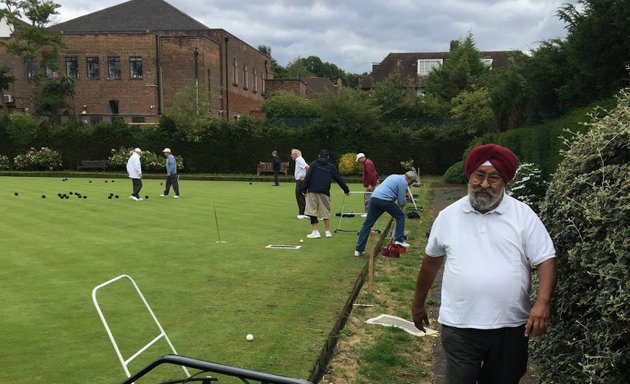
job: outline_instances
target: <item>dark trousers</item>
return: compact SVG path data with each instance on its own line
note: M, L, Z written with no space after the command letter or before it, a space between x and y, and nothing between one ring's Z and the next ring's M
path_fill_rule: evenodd
M528 338L524 336L524 326L486 330L465 328L458 328L442 325L442 344L446 359L446 371L445 384L517 384L526 371L528 355Z
M179 196L178 174L174 174L172 175L167 175L165 189L163 194L168 196L171 187L172 185L175 196Z
M133 189L132 196L137 197L135 198L140 198L139 194L141 189L142 189L142 180L140 179L132 179L132 183Z
M304 215L305 208L306 204L305 196L302 194L301 189L303 181L299 180L296 180L295 194L298 207L298 214L300 215Z
M279 186L279 176L280 170L274 170L274 185Z

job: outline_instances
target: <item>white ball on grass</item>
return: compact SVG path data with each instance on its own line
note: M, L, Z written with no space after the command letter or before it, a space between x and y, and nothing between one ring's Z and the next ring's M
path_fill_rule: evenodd
M253 334L247 334L246 336L246 340L249 341L253 341L254 339L254 338Z

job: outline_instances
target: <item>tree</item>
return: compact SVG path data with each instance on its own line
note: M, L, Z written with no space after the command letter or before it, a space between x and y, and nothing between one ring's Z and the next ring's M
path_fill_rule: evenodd
M271 67L274 77L279 79L286 78L287 74L286 69L279 64L272 56L271 47L264 45L259 45L258 50L270 59L270 63Z
M377 83L370 93L374 103L380 107L383 117L401 118L418 117L425 116L424 107L420 99L417 95L413 82L409 79L403 78L400 73L395 72L382 81Z
M450 110L449 103L456 95L465 90L470 90L487 76L489 69L486 65L481 62L481 54L476 48L471 34L458 47L452 50L449 56L441 67L433 70L429 75L426 82L426 89L427 93L433 96L442 106L443 115L447 115Z
M522 126L526 120L526 112L528 100L525 93L525 67L530 57L519 51L514 51L508 60L508 67L500 71L491 71L488 79L485 83L485 87L487 88L498 129L502 131Z
M8 108L4 98L4 91L8 89L10 84L15 81L15 77L8 75L10 69L6 66L2 65L0 68L0 95L2 98L2 104L4 112L7 116L9 113Z
M38 89L35 93L35 103L37 112L39 113L39 107L44 107L47 115L56 109L62 111L65 97L74 94L74 90L67 90L67 86L73 87L73 83L63 79L59 79L54 76L58 68L58 50L62 44L61 36L48 31L46 27L50 22L51 16L58 14L57 9L61 6L50 1L30 0L21 1L9 0L1 0L6 8L0 10L0 20L5 20L9 27L11 34L11 38L2 42L8 53L13 54L23 59L25 63L31 63L36 64L36 69L33 74L33 79ZM64 93L57 96L53 93L46 92L47 83L52 83L51 88L60 87L64 89ZM31 24L25 23L20 19L24 16L29 20ZM56 96L61 100L53 100Z
M295 93L284 91L276 91L267 96L263 102L261 109L266 114L267 118L311 118L318 115L312 102L295 94Z
M299 56L289 63L286 68L287 73L287 77L292 78L314 77L318 77L312 72L311 72L302 58Z
M174 121L175 130L179 135L181 139L193 142L199 142L207 130L207 122L212 121L212 112L210 104L210 96L208 91L202 87L198 89L194 86L189 86L176 93L173 99L172 106L165 111L165 115Z
M452 106L451 113L452 117L462 121L466 130L466 133L472 136L480 136L486 133L492 132L496 130L496 124L493 111L491 105L491 101L487 89L483 88L468 91L466 90L461 92L450 101Z
M559 90L561 99L569 101L576 100L582 105L594 100L610 96L622 87L628 85L628 75L626 67L630 62L630 5L627 0L577 0L578 6L571 4L565 4L557 13L560 19L567 23L566 53L573 72L571 77L563 87Z

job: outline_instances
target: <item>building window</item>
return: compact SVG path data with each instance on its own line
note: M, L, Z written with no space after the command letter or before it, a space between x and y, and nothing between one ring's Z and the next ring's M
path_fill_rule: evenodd
M247 90L248 88L249 83L248 74L248 69L247 65L243 65L243 89Z
M112 56L108 57L108 79L119 79L121 78L121 74L120 57L116 56Z
M258 90L258 77L256 68L254 66L253 71L253 91L255 94Z
M437 68L439 68L443 63L443 59L419 59L417 62L417 74L423 76L428 76L432 69Z
M66 57L65 59L66 73L67 76L72 79L77 79L79 78L79 74L78 61L77 57Z
M493 60L492 58L482 58L481 61L484 65L490 68L492 68Z
M232 69L233 71L233 85L238 85L238 66L236 58L234 58L233 61Z
M87 57L86 62L87 60L87 78L90 79L99 79L100 77L100 73L99 58L97 57Z
M31 60L26 60L24 64L25 67L26 77L28 81L34 81L37 74L37 64L35 61Z
M142 79L143 77L142 61L142 57L134 56L129 57L130 77L132 79Z

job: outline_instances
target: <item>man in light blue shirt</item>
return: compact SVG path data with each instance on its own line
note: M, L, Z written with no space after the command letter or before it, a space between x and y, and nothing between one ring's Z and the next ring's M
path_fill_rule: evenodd
M173 198L178 199L179 197L179 190L177 168L176 161L175 157L171 153L170 147L163 150L163 154L166 159L166 169L167 173L165 191L159 196L164 197L168 196L171 186L173 187L174 194Z
M405 215L401 208L405 205L408 188L413 182L417 181L417 174L413 171L409 171L403 175L396 174L388 176L381 184L376 187L369 200L366 219L360 231L357 243L355 249L354 256L361 256L365 248L371 228L385 211L394 217L396 221L396 225L394 237L394 244L405 247L410 245L404 241L404 234Z

